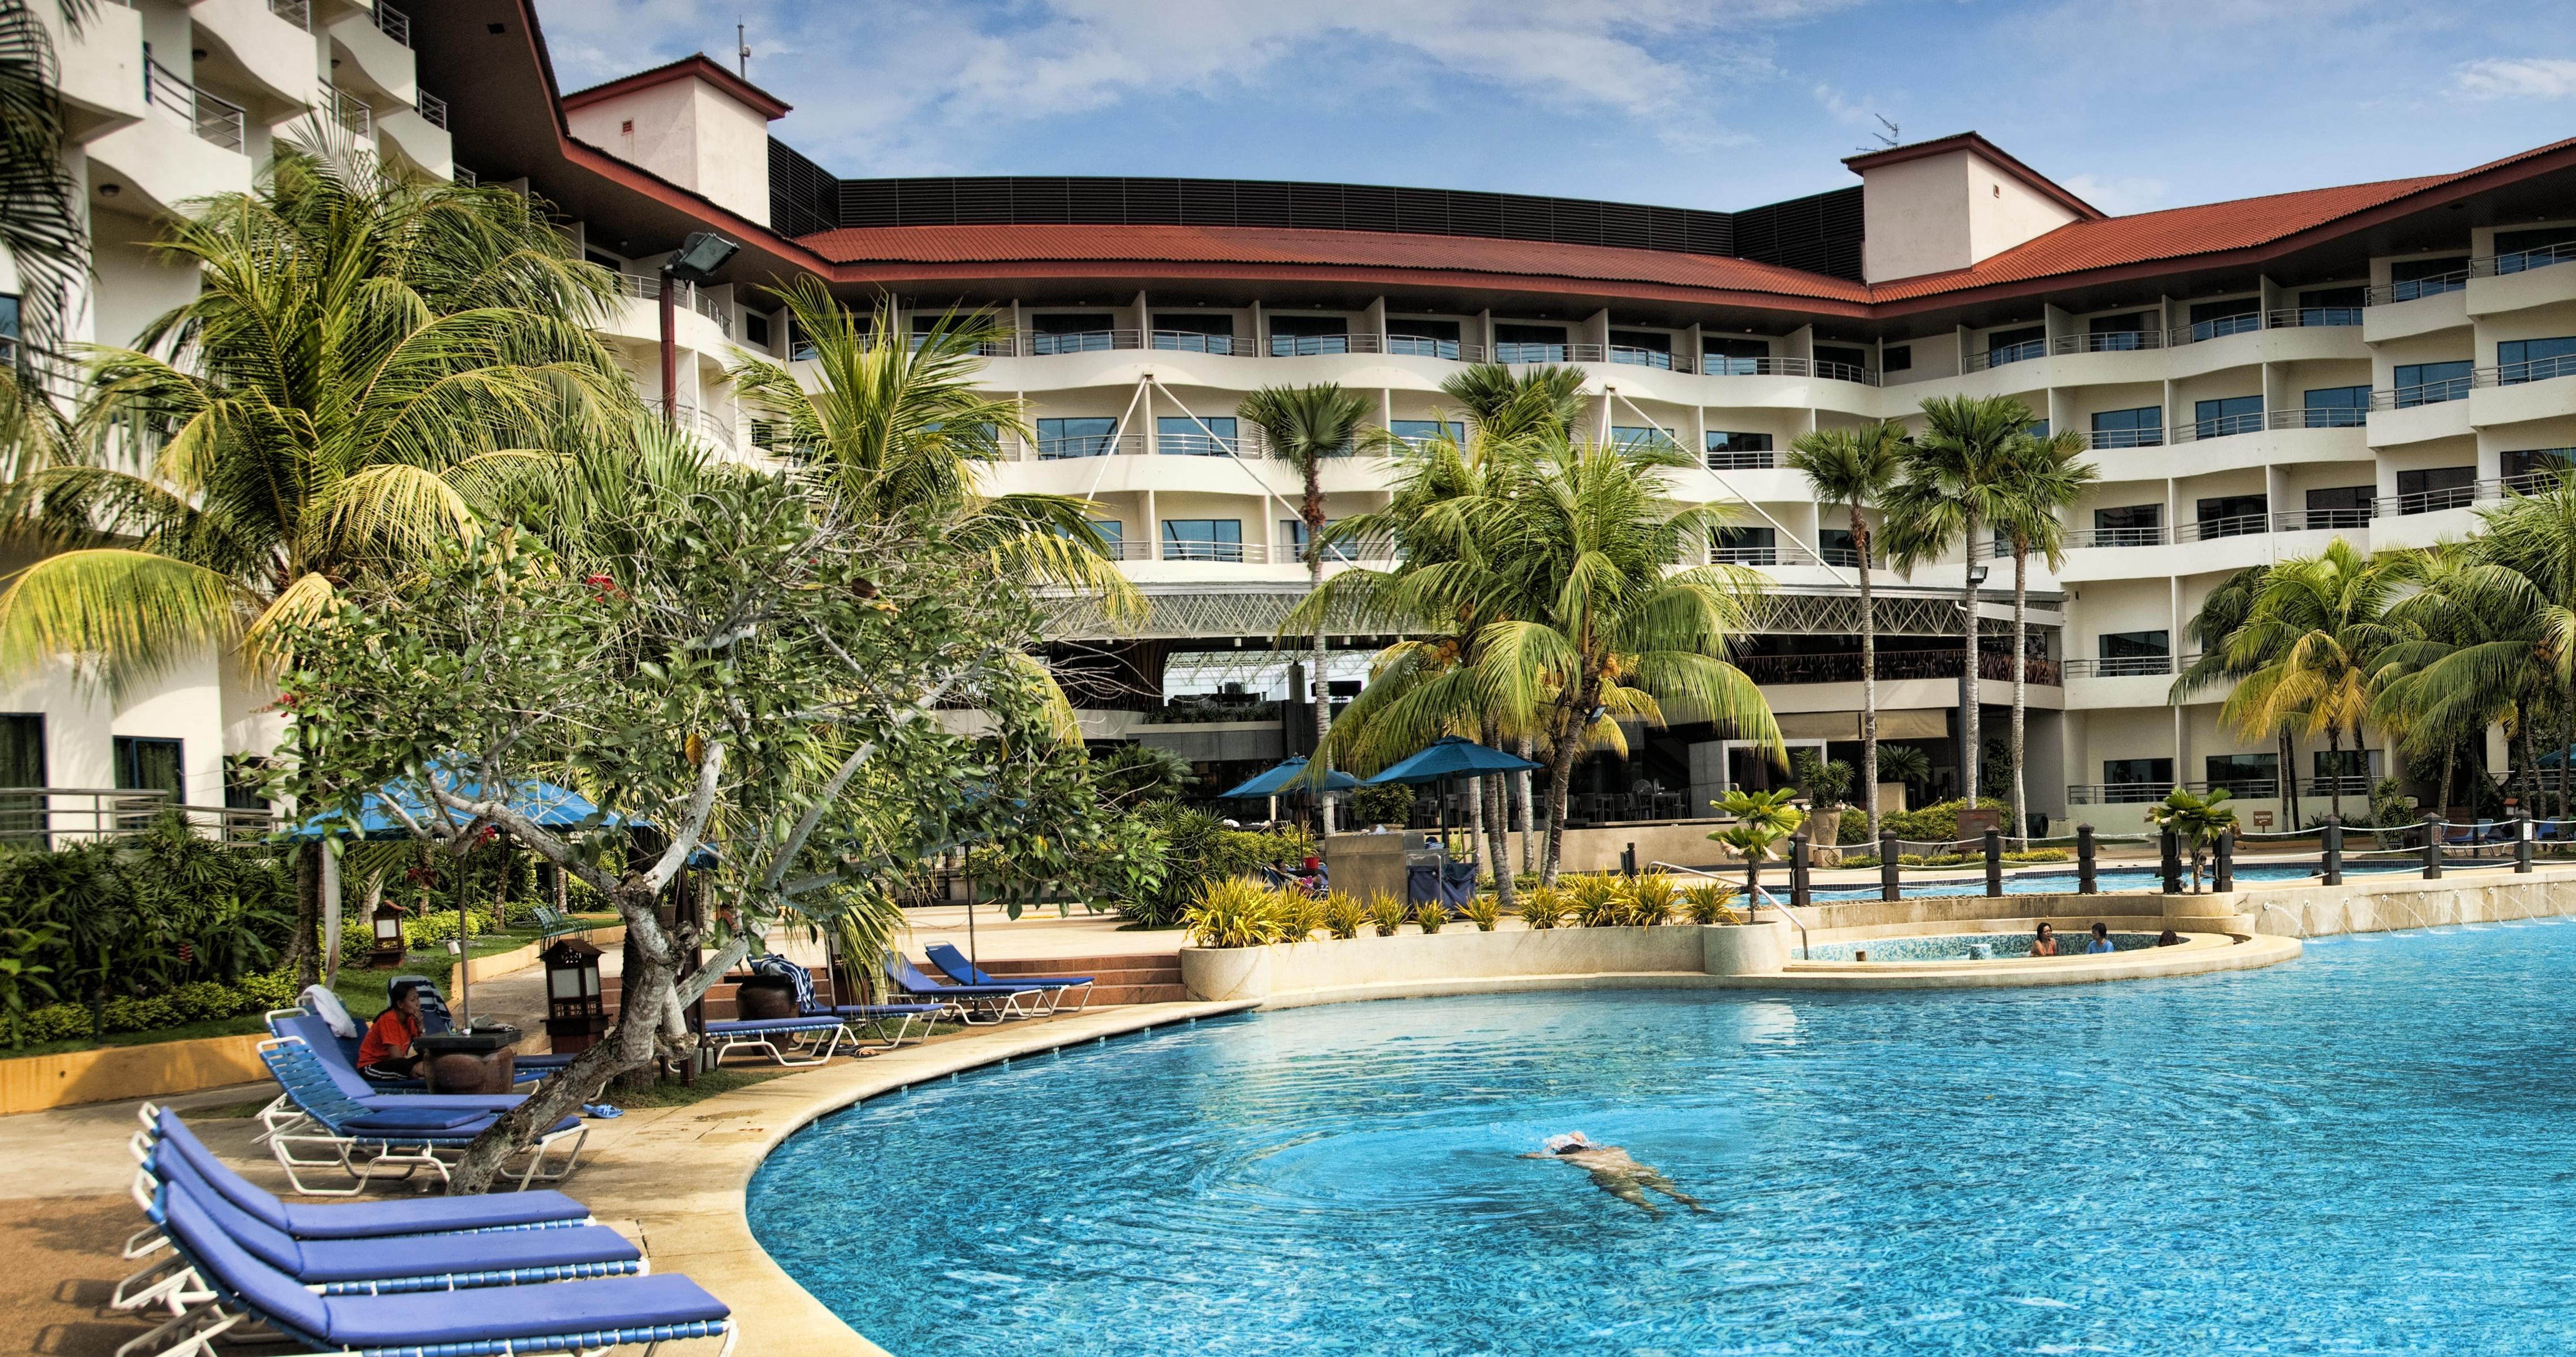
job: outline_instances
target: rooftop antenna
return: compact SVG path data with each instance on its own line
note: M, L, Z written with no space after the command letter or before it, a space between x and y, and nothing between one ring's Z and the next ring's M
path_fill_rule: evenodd
M1899 125L1880 114L1871 114L1883 128L1883 132L1870 133L1877 144L1856 148L1865 153L1894 148L1901 144L1901 129Z
M738 75L747 81L747 64L751 51L747 44L745 25L740 21L738 15L737 32L737 51Z

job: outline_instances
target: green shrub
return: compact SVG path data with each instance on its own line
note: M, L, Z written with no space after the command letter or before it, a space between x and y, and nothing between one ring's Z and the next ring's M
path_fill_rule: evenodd
M1680 903L1679 892L1670 876L1659 872L1639 876L1629 883L1626 898L1625 922L1631 926L1649 927L1662 925L1668 921Z
M1401 827L1408 821L1414 800L1414 789L1408 786L1393 784L1364 785L1354 789L1351 804L1356 820L1363 825L1388 824Z
M1724 923L1737 923L1741 921L1729 905L1739 889L1732 883L1712 880L1696 884L1682 892L1682 914L1690 923L1703 926Z
M1963 799L1953 799L1909 811L1881 815L1882 829L1894 832L1899 839L1914 842L1955 842L1958 837L1958 812L1967 805ZM1978 807L2002 811L2008 809L2005 802L1994 797L1983 797L1977 802Z
M1534 886L1519 896L1519 915L1527 927L1534 930L1554 929L1560 925L1567 915L1569 906L1563 891L1556 887Z
M291 974L283 971L248 976L232 986L212 981L189 982L157 996L114 996L103 1003L101 1033L136 1032L257 1013L293 1005L298 991ZM9 1046L81 1039L93 1035L92 1016L89 1006L73 1003L55 1003L30 1008L7 1027Z
M1368 908L1368 917L1378 937L1393 936L1407 920L1408 910L1404 902L1389 894L1381 892L1373 895Z
M1339 939L1351 939L1357 937L1359 930L1368 924L1370 917L1369 913L1354 896L1336 889L1330 893L1324 902L1322 911L1323 925L1332 938Z
M1564 878L1568 900L1573 916L1585 927L1615 927L1625 918L1628 903L1623 879L1606 874L1588 874Z
M1432 934L1440 932L1449 919L1446 907L1438 901L1426 901L1415 907L1413 920L1424 934Z
M1121 914L1149 927L1167 927L1179 921L1209 882L1227 877L1256 875L1262 866L1286 869L1302 866L1304 858L1317 852L1313 835L1300 827L1269 831L1228 830L1216 817L1166 802L1145 806L1137 814L1160 837L1165 868L1157 885L1136 899L1115 902Z
M1282 940L1285 928L1277 894L1267 887L1245 878L1235 877L1207 882L1183 919L1192 939L1198 946L1214 948L1243 948L1260 946Z
M1463 917L1482 932L1494 932L1501 916L1500 900L1493 894L1480 893L1472 898L1462 911Z

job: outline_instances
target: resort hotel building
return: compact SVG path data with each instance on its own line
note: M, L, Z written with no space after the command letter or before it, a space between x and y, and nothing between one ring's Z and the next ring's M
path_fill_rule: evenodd
M2062 568L2033 564L2027 777L2034 811L2128 829L2172 785L2229 787L2256 828L2395 770L2379 735L2338 759L2302 740L2293 762L2221 725L2218 691L2169 700L2194 610L2231 572L2348 541L2369 550L2466 536L2477 513L2576 449L2576 266L2576 198L2576 141L2414 177L2115 217L1971 131L1822 166L1815 195L1727 212L1406 186L1128 178L846 179L794 149L788 105L701 56L583 90L560 91L526 0L450 0L407 19L381 0L135 0L58 37L96 253L95 284L71 337L119 344L189 291L190 274L147 255L156 224L202 195L247 188L274 139L317 117L408 167L533 193L627 294L606 334L642 392L731 457L768 458L764 425L739 405L726 373L739 353L798 356L776 289L811 275L862 312L889 294L916 332L956 309L989 311L999 329L982 377L1027 414L989 488L1084 495L1152 612L1141 625L1073 624L1052 641L1093 739L1164 745L1200 766L1209 792L1312 741L1303 643L1277 634L1307 587L1298 477L1236 412L1258 387L1332 381L1367 396L1371 425L1412 440L1464 419L1440 385L1472 363L1574 364L1590 378L1585 437L1680 445L1697 461L1672 494L1746 506L1707 557L1759 568L1778 586L1735 660L1764 688L1788 742L1858 762L1859 616L1849 533L1780 454L1810 430L1918 418L1927 396L2014 395L2049 429L2082 432L2101 475L2072 514ZM163 789L191 805L223 803L228 759L264 753L263 697L213 658L112 709L60 675L1 694L0 785ZM1979 542L1962 558L1875 579L1880 738L1928 752L1931 797L1956 794L1963 703L1999 738L2010 697L2010 563ZM1722 788L1776 778L1725 729L1699 725L1633 731L1631 758L1593 757L1575 775L1577 822L1699 817ZM1384 505L1392 462L1362 446L1323 473L1330 518ZM1387 637L1359 622L1330 636L1329 694L1346 699ZM703 286L664 281L664 262L699 231L739 246ZM1978 672L1962 673L1961 572L1984 572ZM665 363L662 287L681 288Z

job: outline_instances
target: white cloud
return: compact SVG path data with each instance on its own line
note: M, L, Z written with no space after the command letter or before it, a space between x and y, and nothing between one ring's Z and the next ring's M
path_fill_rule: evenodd
M2107 213L2116 216L2151 210L2167 205L2170 187L2164 179L2131 176L2104 178L2082 173L2058 177L2058 181L2069 191Z
M2576 60L2545 58L2492 58L2464 63L2454 71L2452 93L2476 100L2517 99L2556 99L2576 97Z

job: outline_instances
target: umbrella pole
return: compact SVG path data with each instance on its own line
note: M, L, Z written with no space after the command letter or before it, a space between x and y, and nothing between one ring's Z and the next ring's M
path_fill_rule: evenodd
M454 859L458 870L457 903L459 918L457 963L454 976L457 999L456 1017L459 1031L470 1027L470 940L467 930L469 883L466 857L460 856Z
M976 941L975 920L975 904L979 893L970 872L966 872L967 899L965 905L970 937L970 965L980 971L980 956ZM961 854L961 870L971 864L971 847Z

